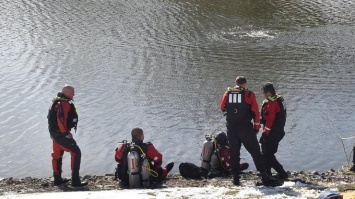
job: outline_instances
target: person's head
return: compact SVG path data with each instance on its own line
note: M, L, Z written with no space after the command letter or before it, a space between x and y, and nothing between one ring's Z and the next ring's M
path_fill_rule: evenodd
M144 136L143 131L141 128L135 127L137 128L133 128L131 132L132 137L132 141L134 142L138 141L142 141L144 140Z
M75 95L74 91L74 87L67 85L65 85L62 89L62 93L68 98L71 100L73 100L74 95Z
M262 86L263 93L266 99L267 98L270 96L276 95L276 92L274 87L272 83L269 82L265 84Z
M217 142L217 144L220 144L222 146L227 146L228 144L228 140L227 136L225 132L219 132L216 136L215 138Z
M243 76L238 76L235 81L237 86L239 86L245 88L246 86L246 82L247 84L246 78Z

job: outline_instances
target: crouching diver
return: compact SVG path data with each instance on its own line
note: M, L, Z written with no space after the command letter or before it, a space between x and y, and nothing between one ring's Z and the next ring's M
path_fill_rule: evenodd
M203 145L201 156L201 166L206 172L208 177L226 176L231 174L230 155L229 144L227 136L225 132L219 132L216 136L212 135L205 135L206 140ZM245 170L249 167L249 163L240 163L239 166L241 171Z
M116 170L116 177L126 184L131 188L137 188L142 187L146 188L150 187L152 182L160 182L164 179L174 166L174 162L168 163L165 167L161 167L162 163L162 154L158 152L155 148L151 142L143 143L144 137L143 130L140 128L133 128L131 132L132 142L123 141L121 145L115 150L115 159L118 164Z

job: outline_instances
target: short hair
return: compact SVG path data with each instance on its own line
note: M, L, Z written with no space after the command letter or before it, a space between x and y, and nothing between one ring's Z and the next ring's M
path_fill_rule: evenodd
M141 128L135 127L137 128L133 128L131 132L132 137L132 141L136 141L140 139L141 135L143 134L143 130Z
M68 90L74 90L74 87L69 85L65 85L62 89L62 91L63 93L67 91Z
M245 77L243 76L238 76L235 81L237 83L235 84L241 85L247 82Z
M264 93L268 92L269 91L272 95L276 95L276 92L274 87L272 83L268 82L262 86L262 89Z

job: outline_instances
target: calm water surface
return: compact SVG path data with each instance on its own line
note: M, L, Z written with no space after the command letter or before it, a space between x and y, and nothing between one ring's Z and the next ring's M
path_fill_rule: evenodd
M51 100L64 84L72 84L77 89L75 98L80 120L78 130L74 136L82 150L81 175L113 173L116 164L113 157L117 142L130 138L130 130L136 126L144 128L146 141L151 141L164 154L164 164L175 160L176 166L172 172L178 172L178 163L191 162L198 164L204 135L226 130L225 119L219 109L220 98L228 86L233 86L236 75L245 75L248 80L248 88L256 92L259 107L263 99L260 87L265 81L272 81L287 102L288 112L285 137L282 141L277 156L287 170L319 170L337 169L348 163L340 137L354 136L355 104L354 71L355 55L355 3L351 1L285 1L231 0L223 1L201 0L166 1L162 0L141 1L101 0L49 1L27 0L19 1L3 0L0 5L0 177L46 177L51 176L51 154L52 146L47 129L46 115ZM69 154L64 154L64 176L70 176ZM343 140L348 157L355 140ZM242 156L255 170L251 157L243 147Z

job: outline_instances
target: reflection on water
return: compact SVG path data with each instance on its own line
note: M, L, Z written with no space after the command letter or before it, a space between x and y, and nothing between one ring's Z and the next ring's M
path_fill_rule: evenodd
M266 81L274 82L278 91L285 97L288 107L287 133L280 146L278 157L287 170L325 170L347 164L339 136L352 136L351 123L355 120L354 107L354 32L355 3L348 1L234 1L148 1L53 1L39 2L26 0L21 2L7 1L0 3L0 68L1 93L0 114L0 176L37 176L46 177L51 175L51 142L47 129L46 115L51 99L63 85L69 83L76 87L76 103L79 109L80 120L78 132L74 135L83 153L81 174L95 174L112 173L115 166L113 154L118 141L129 138L129 131L136 126L143 127L148 141L152 141L164 155L164 162L175 161L177 166L180 162L192 162L198 165L204 134L225 131L224 118L219 109L219 100L227 87L232 85L237 74L247 76L249 89L255 91L260 106L262 99L260 87ZM68 154L65 154L64 175L70 175ZM242 155L250 164L253 160L243 148ZM348 139L344 144L349 152L354 142Z

